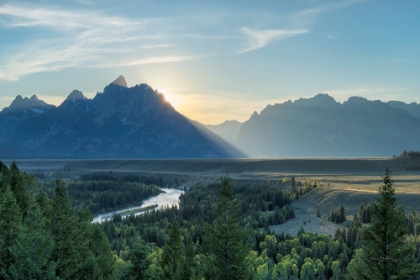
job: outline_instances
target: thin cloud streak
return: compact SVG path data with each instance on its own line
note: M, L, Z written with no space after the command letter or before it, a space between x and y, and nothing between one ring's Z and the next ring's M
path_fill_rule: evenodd
M308 29L288 30L279 29L263 30L259 30L243 27L241 32L247 36L249 42L249 46L238 53L243 53L256 50L263 48L273 42L279 40L294 36L295 36L310 32Z
M340 9L353 5L363 2L365 2L368 0L345 0L347 1L342 1L329 3L318 7L303 10L296 12L291 16L295 18L306 17L316 16L324 12Z
M150 64L163 63L172 63L186 61L193 60L198 58L198 56L158 56L156 57L149 57L142 59L133 60L129 60L122 62L117 62L109 64L101 64L91 67L96 67L98 68L114 66L118 67L129 66L133 66Z
M119 28L132 28L140 26L145 26L150 22L146 20L141 21L118 17L113 17L102 14L92 12L60 10L56 9L50 9L13 5L7 4L0 6L0 13L4 18L1 25L8 28L25 27L47 27L53 29L70 31L76 29L83 29L90 30L98 27Z
M151 19L142 20L112 16L95 12L59 10L54 8L42 8L14 5L0 5L0 28L18 29L22 27L35 29L46 28L58 33L54 39L43 40L39 39L15 47L7 53L4 49L2 53L3 61L0 61L0 80L16 81L25 75L42 72L55 71L71 67L91 67L95 68L139 65L155 63L177 62L194 59L194 55L185 56L181 54L176 56L153 52L158 49L165 49L173 46L155 27ZM121 63L127 59L127 57L131 57L130 61Z

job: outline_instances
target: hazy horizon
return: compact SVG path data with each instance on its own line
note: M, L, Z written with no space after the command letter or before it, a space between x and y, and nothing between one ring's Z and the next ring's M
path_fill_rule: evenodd
M376 1L360 0L291 2L287 1L269 2L240 1L236 2L213 1L209 3L190 1L164 2L150 1L129 1L117 4L112 1L82 0L58 2L57 1L5 1L0 7L0 35L2 39L0 53L0 109L7 107L18 94L24 97L36 95L47 103L58 105L75 89L82 91L86 97L91 98L121 74L126 77L129 86L146 83L163 94L176 110L190 118L206 124L215 124L234 119L243 122L255 111L259 112L268 105L313 96L319 93L327 93L341 103L351 96L361 96L370 100L419 102L420 80L416 77L419 72L419 38L415 36L420 20L417 15L420 3L414 2L405 5L392 1Z

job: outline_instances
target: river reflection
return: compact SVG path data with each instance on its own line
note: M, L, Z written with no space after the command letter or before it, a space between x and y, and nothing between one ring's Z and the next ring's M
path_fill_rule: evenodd
M178 205L178 200L180 195L184 193L182 190L165 188L160 189L165 192L153 197L152 197L144 201L141 205L133 207L126 208L95 216L92 222L96 222L100 223L103 220L107 220L111 218L115 214L122 213L128 211L146 207L154 205L158 205L157 210L167 206ZM137 216L142 213L136 213Z

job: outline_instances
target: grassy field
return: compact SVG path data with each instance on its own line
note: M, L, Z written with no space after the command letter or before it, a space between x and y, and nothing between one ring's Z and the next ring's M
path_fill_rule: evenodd
M382 174L388 166L394 172L401 172L406 173L406 166L413 163L412 159L408 157L403 158L397 157L395 158L325 158L319 159L315 158L299 159L155 159L111 160L59 160L55 159L49 160L17 160L18 165L21 169L34 172L39 171L59 171L64 174L72 174L96 172L126 172L154 174L198 175L215 176L219 176L228 173L242 178L263 177L279 174L320 174L324 175L347 174L369 174L371 175ZM6 164L10 164L11 160L5 160Z
M406 171L406 166L413 163L412 158L345 158L343 159L218 159L176 160L172 159L128 160L17 160L18 165L23 171L36 172L47 172L53 176L58 172L62 177L75 178L82 174L91 173L130 173L153 176L158 176L167 179L181 178L182 188L197 185L205 186L209 183L215 182L222 176L228 174L232 179L246 182L269 181L287 188L287 183L280 184L283 180L287 181L293 176L299 181L317 181L321 186L302 197L292 205L298 217L285 224L271 227L277 231L284 231L294 235L302 227L308 231L334 235L337 225L327 220L329 213L343 205L349 220L358 212L361 203L366 204L373 202L377 195L377 191L382 182L382 176L388 166L392 172L392 177L395 183L397 203L402 204L407 212L414 210L420 211L420 171ZM316 217L316 210L320 210L322 217ZM6 165L11 163L5 160Z
M352 220L354 214L358 213L361 202L365 205L373 202L378 195L378 188L382 183L382 178L378 175L331 175L309 176L301 175L295 177L299 180L317 181L322 185L315 189L292 204L298 218L288 221L285 225L273 226L273 230L287 232L291 234L296 234L298 230L302 227L307 231L322 233L333 235L338 225L342 228L346 223L339 225L328 221L328 216L332 210L337 210L342 205L345 207L347 219ZM406 173L408 174L396 174L392 176L396 190L397 204L402 204L406 212L410 212L413 210L420 211L420 174ZM319 218L315 216L318 209L323 215Z

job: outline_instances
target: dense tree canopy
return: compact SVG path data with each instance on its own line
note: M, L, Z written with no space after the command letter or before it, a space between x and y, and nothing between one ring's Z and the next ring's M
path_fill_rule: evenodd
M264 182L249 184L222 178L221 183L192 187L181 196L179 207L174 206L125 217L116 214L111 220L98 224L92 222L92 214L84 208L108 209L111 195L123 197L142 193L152 195L160 192L156 185L146 185L147 177L128 176L126 181L112 174L85 177L82 181L42 180L36 181L33 176L20 171L15 163L9 168L0 162L0 279L13 279L232 279L361 279L412 279L418 279L419 245L416 238L420 230L417 211L406 216L401 208L397 208L391 179L388 172L384 178L384 185L379 188L380 198L372 205L362 205L349 226L336 231L334 237L306 232L301 228L297 236L271 232L270 225L280 225L296 216L289 204L322 185L318 183L294 181L292 187L285 179L283 185ZM138 205L145 196L141 195L130 201ZM345 216L343 208L336 212L337 216ZM127 200L115 206L130 204ZM408 232L414 235L407 239Z

